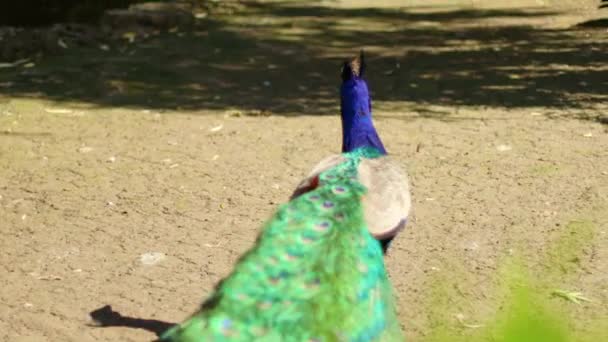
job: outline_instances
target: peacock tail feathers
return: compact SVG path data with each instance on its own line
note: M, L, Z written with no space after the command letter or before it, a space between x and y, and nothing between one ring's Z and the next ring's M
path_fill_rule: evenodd
M266 224L254 247L238 261L232 273L217 286L215 291L196 314L163 334L160 341L185 342L208 341L402 341L403 337L396 316L392 290L385 268L380 243L369 234L364 218L361 200L367 189L357 179L357 166L362 158L375 158L382 155L377 149L361 148L344 155L344 162L320 174L318 187L282 205Z

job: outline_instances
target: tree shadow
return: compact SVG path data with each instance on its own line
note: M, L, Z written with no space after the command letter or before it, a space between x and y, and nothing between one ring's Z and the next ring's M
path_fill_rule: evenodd
M106 305L89 313L89 315L94 322L96 327L125 327L145 330L153 333L159 336L167 330L176 324L157 320L135 318L121 315L120 313L113 310L110 305Z
M608 94L608 70L605 66L606 40L587 38L578 30L541 30L527 21L558 15L536 8L513 10L470 10L423 7L395 9L366 9L332 8L289 1L265 3L247 2L242 10L230 15L219 15L212 20L199 21L191 31L172 33L164 33L130 44L114 44L108 52L95 47L69 48L59 55L45 57L33 67L5 69L0 74L0 90L7 96L46 98L59 101L83 101L102 106L123 106L151 108L161 111L178 109L197 110L228 110L235 108L249 115L267 111L281 115L335 115L338 110L339 69L341 61L361 48L368 49L369 63L368 76L375 101L395 101L454 106L495 106L511 108L532 107L579 108L605 102Z
M577 27L586 28L604 28L608 27L608 19L596 19L592 20L586 21L585 22L578 24L577 23Z

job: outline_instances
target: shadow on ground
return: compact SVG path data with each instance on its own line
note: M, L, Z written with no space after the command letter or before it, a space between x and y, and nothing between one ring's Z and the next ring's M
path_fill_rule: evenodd
M64 54L46 57L30 68L0 69L0 92L10 96L39 97L62 101L79 100L103 106L129 106L162 109L225 109L234 108L255 113L266 111L284 115L309 114L335 114L339 105L336 99L340 61L362 47L368 49L369 63L368 75L376 101L410 101L418 104L523 107L535 106L580 108L583 102L587 105L606 101L608 90L608 71L605 61L606 42L587 37L582 30L545 30L526 24L530 20L557 15L541 9L504 10L470 10L426 8L382 9L344 9L324 7L291 1L267 3L249 2L237 13L199 22L192 31L167 33L130 44L115 45L108 52L95 47L66 49Z
M158 336L176 324L158 320L135 318L122 315L118 312L114 311L110 305L106 305L89 313L96 327L124 327L136 329L142 329L154 333Z

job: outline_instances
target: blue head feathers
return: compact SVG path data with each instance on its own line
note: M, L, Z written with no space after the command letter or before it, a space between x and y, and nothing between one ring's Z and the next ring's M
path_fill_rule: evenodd
M342 70L341 101L341 113L343 136L342 152L349 152L360 147L374 147L382 153L386 155L386 151L377 133L372 121L371 100L366 81L362 78L366 67L363 51L361 51L360 56L349 62L344 62Z

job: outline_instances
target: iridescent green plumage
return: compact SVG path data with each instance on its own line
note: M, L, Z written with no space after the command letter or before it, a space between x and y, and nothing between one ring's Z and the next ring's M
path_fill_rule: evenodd
M361 198L367 191L357 178L357 168L361 158L376 158L381 155L374 148L363 148L344 154L346 161L320 174L317 188L281 206L264 228L256 244L237 264L231 275L221 282L199 311L183 323L169 330L161 337L161 341L183 342L216 341L402 341L403 337L396 318L392 290L385 268L380 244L370 235L364 219Z

